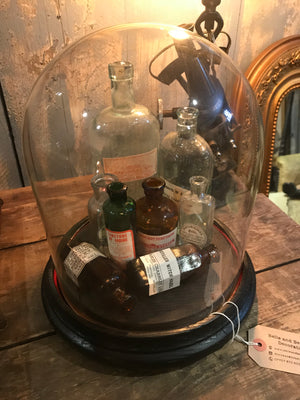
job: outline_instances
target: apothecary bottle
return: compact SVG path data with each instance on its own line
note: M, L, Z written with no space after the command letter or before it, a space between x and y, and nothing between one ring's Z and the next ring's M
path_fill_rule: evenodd
M164 194L165 181L163 179L156 177L145 179L142 184L145 196L138 200L136 204L136 217L137 239L137 244L138 254L141 255L149 253L169 247L174 247L176 243L176 239L178 218L178 208L175 202L167 198Z
M125 276L114 262L103 254L93 245L87 242L83 242L71 248L64 262L65 270L70 279L74 282L82 296L84 297L86 302L98 302L102 306L109 307L114 304L125 311L131 311L135 305L135 298L125 290L126 283Z
M184 193L181 198L180 203L179 232L179 237L180 243L191 243L195 244L200 248L207 246L212 241L214 215L215 203L214 197L206 193L208 186L208 180L202 176L194 176L190 178L190 184L191 190Z
M108 245L109 254L113 260L123 267L125 267L127 261L134 259L136 257L135 242L135 228L136 212L135 201L131 198L127 196L127 186L121 182L112 182L107 187L107 191L109 198L103 203L103 212Z
M158 169L159 175L165 179L166 183L165 194L174 200L179 202L182 194L190 188L189 177L199 175L206 177L210 183L211 182L213 171L213 155L209 145L197 132L197 124L198 110L193 107L185 107L177 109L177 130L174 132L169 132L163 139L160 147L158 163Z
M191 244L185 244L173 248L169 248L142 256L128 263L126 271L128 281L132 289L135 293L150 296L178 287L185 280L197 272L207 274L210 263L214 262L218 262L220 257L218 249L212 244L203 249L201 249L195 245Z
M145 105L136 104L134 99L133 82L134 69L132 63L125 61L118 61L109 64L108 68L111 81L111 95L112 105L102 110L96 118L91 134L94 161L98 161L102 168L102 172L116 175L120 180L128 185L131 195L135 200L143 194L141 183L145 178L155 175L157 171L157 152L160 139L159 132L159 124L157 119Z
M91 185L93 190L93 194L88 202L88 215L90 223L95 225L94 227L97 231L97 236L99 243L99 249L104 252L106 248L106 237L104 221L103 212L103 206L104 202L108 199L108 195L106 191L106 188L109 183L118 181L118 179L115 175L109 174L101 174L97 173L91 180Z

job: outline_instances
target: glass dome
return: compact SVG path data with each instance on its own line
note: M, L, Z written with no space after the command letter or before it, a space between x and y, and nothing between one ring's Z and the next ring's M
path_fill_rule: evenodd
M76 313L94 323L148 331L155 330L158 325L167 329L180 325L179 321L185 321L190 325L206 317L232 295L238 282L244 258L246 238L258 185L262 156L262 127L255 97L247 81L234 65L230 58L210 42L189 31L173 26L154 24L128 24L104 29L93 33L74 43L48 65L35 84L27 105L24 127L24 152L32 185L43 221L60 289L67 302ZM103 215L102 202L109 202L105 184L110 183L109 193L119 196L127 195L134 206L143 195L142 182L153 176L164 180L159 189L164 186L164 195L177 204L179 221L182 206L185 217L193 227L182 235L180 226L156 233L153 229L147 237L163 236L176 229L174 242L167 243L177 258L197 252L202 255L202 266L193 271L174 288L151 295L139 292L138 286L145 283L145 275L134 278L143 252L122 247L116 250L122 260L122 266L114 255L115 248L109 247L110 231L121 231L124 242L133 229L133 242L139 234L132 209L125 208L130 215L130 227L125 224L123 229L113 228L114 222L109 205L104 206L108 215ZM82 270L99 258L114 272L105 272L97 288L97 272L81 287ZM201 186L201 194L195 191L188 196L181 195L190 189L179 181L179 175L184 176L186 182L198 175L205 177L207 184ZM118 300L111 303L109 295L97 296L109 278L113 282L118 281L122 290L118 292ZM201 141L202 153L189 152L192 146L182 144L192 130L194 135L191 142ZM165 141L170 152L177 146L179 151L169 159L161 150ZM207 229L211 229L206 235L196 223L189 221L189 212ZM90 203L98 212L96 218L88 217ZM213 167L206 173L202 165L209 159ZM167 213L159 217L162 221L169 218ZM150 249L162 250L151 243ZM206 161L196 164L199 156ZM187 199L183 206L181 197ZM141 229L141 237L147 234ZM157 185L147 181L147 185ZM206 217L201 214L204 208Z

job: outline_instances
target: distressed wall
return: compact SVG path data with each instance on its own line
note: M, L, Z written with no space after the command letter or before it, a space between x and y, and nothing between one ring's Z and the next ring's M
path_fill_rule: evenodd
M117 24L146 21L178 24L195 21L204 9L200 0L174 0L170 1L152 0L112 0L108 2L96 0L2 0L0 6L0 78L9 115L12 134L14 135L25 183L29 184L23 160L21 139L23 120L26 102L35 81L46 65L69 44L75 40L97 29ZM230 34L233 43L230 54L244 72L250 63L266 46L283 37L299 32L299 18L300 0L267 0L263 3L259 0L223 0L218 8L224 20L224 30ZM11 172L16 166L9 138L7 122L0 112L1 158L1 168L9 169L0 175L0 189L21 186L21 181L17 174Z

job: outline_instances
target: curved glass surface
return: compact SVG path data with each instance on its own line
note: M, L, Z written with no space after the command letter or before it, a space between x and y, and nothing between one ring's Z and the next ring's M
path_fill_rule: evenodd
M81 314L99 323L122 324L140 329L155 329L156 324L177 325L179 320L192 323L206 316L232 293L238 278L243 260L247 233L258 184L262 158L262 127L255 97L247 81L234 65L231 59L214 45L195 34L177 27L157 24L128 24L104 29L93 33L74 43L48 65L35 84L27 105L24 127L24 151L30 177L45 228L60 287L70 305ZM88 219L88 203L93 194L91 180L96 174L111 173L128 186L127 194L136 200L142 195L141 184L144 178L157 174L157 162L160 152L160 144L168 133L178 131L177 108L193 107L198 110L197 131L210 147L213 160L213 175L207 192L214 197L214 222L211 242L217 247L219 255L218 261L211 262L202 273L184 281L179 287L153 296L138 296L134 309L130 312L102 304L92 290L82 292L79 283L66 272L65 260L71 248L83 242L89 243L110 258L110 253L105 239L104 218ZM120 61L132 64L134 74L116 83L109 78L108 65ZM175 168L167 183L169 194L180 186ZM112 108L117 101L119 108L109 111L111 127L106 124L103 110ZM123 267L126 291L134 290L126 280L126 271ZM177 233L176 246L182 244ZM187 163L186 174L191 170ZM193 156L187 156L191 163Z

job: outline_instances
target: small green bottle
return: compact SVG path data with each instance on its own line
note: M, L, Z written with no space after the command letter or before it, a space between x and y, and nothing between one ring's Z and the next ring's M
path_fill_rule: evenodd
M112 182L107 187L107 191L109 198L103 203L103 210L108 247L111 258L125 268L128 261L136 258L135 241L135 226L136 212L135 201L131 198L127 196L127 186L121 182Z

